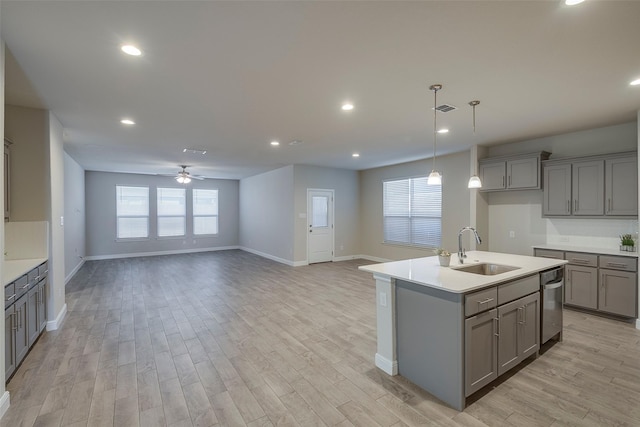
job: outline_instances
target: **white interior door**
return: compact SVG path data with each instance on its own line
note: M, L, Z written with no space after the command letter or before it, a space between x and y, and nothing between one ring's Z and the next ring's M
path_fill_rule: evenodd
M332 261L333 257L333 244L334 240L333 225L333 190L314 190L308 189L307 218L308 224L308 248L307 252L308 258L308 263L315 263Z

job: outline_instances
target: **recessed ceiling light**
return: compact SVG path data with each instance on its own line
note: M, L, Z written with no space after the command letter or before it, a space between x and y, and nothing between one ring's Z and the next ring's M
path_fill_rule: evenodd
M125 53L132 56L139 56L143 53L140 49L133 45L121 45L121 50Z
M352 157L356 158L360 157L360 154L358 153L354 153L353 152Z
M301 140L293 140L288 143L291 146L295 146L303 144L303 141Z
M129 119L123 119L120 121L122 124L129 125L135 125L135 122L133 120Z
M274 140L275 141L271 141L270 144L272 146L279 146L280 144L279 142Z
M206 150L194 149L188 148L184 148L183 151L183 153L197 154L204 155L208 152Z
M439 129L437 132L440 134L444 134L449 132L449 129L443 128L444 129Z
M571 6L579 4L583 2L585 0L565 0L565 4L569 6Z
M640 78L638 79L636 79L630 82L630 85L635 86L636 86L640 85Z
M349 102L346 102L342 104L341 109L344 111L350 111L354 109L354 105L353 104Z

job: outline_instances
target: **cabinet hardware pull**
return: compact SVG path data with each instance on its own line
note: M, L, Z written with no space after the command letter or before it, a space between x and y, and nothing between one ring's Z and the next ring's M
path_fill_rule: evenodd
M572 257L571 262L580 263L589 263L589 260L587 259L577 258L573 258Z
M497 337L501 336L500 335L500 322L499 318L493 318L494 322L494 331L497 331L493 334ZM496 324L497 322L497 326L496 328Z
M578 210L577 198L576 200L575 198L574 203L574 212L577 212Z
M510 188L512 181L512 177L513 176L509 175L508 180L508 185Z
M517 310L517 323L521 325L525 322L523 322L522 307L518 307Z
M478 301L478 305L482 305L490 302L494 300L493 298L488 298L482 301Z
M611 262L607 262L608 267L609 266L616 267L626 268L627 266L626 264L622 263Z
M571 201L569 200L567 200L567 213L570 213L571 203Z
M502 187L505 187L505 177L503 174L502 179Z
M608 202L608 207L607 212L610 212L611 210L611 200L609 197Z
M17 315L15 312L11 314L12 328L14 331L17 331Z
M5 299L5 301L9 301L13 299L14 297L15 299L16 294L14 294L10 296Z
M30 285L28 282L27 284L21 287L21 289L25 289L29 287Z

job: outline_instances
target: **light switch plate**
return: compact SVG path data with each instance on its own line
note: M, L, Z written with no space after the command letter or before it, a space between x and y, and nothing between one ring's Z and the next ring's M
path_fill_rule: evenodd
M379 297L379 302L381 307L386 307L387 305L387 294L384 292L380 292Z

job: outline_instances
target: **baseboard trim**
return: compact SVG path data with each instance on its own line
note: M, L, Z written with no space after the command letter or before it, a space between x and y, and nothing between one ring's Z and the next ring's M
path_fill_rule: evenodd
M63 308L60 311L56 317L56 319L52 321L48 321L46 326L46 330L49 331L57 330L61 325L66 315L67 311L67 304L64 304Z
M84 259L88 261L101 260L142 257L167 255L182 254L208 252L226 250L230 250L243 249L238 246L224 246L222 247L199 248L176 250L133 253L115 254L106 255L88 256Z
M6 390L0 399L0 419L3 417L8 410L10 406L10 393Z
M240 246L238 249L269 259L274 261L294 267L300 265L296 265L296 262L275 256L270 254L246 247ZM305 264L299 264L302 265L307 265L305 260L304 262Z
M398 374L398 365L397 361L392 361L384 357L377 353L376 352L375 359L375 365L386 373L393 376Z
M355 255L348 255L346 256L334 257L333 260L334 262L338 262L352 260L359 258L359 256Z
M65 279L65 286L75 275L81 268L84 264L86 259L82 258L80 263L73 269Z
M357 258L375 262L392 262L393 260L383 258L367 255L358 255L353 259L356 259Z

